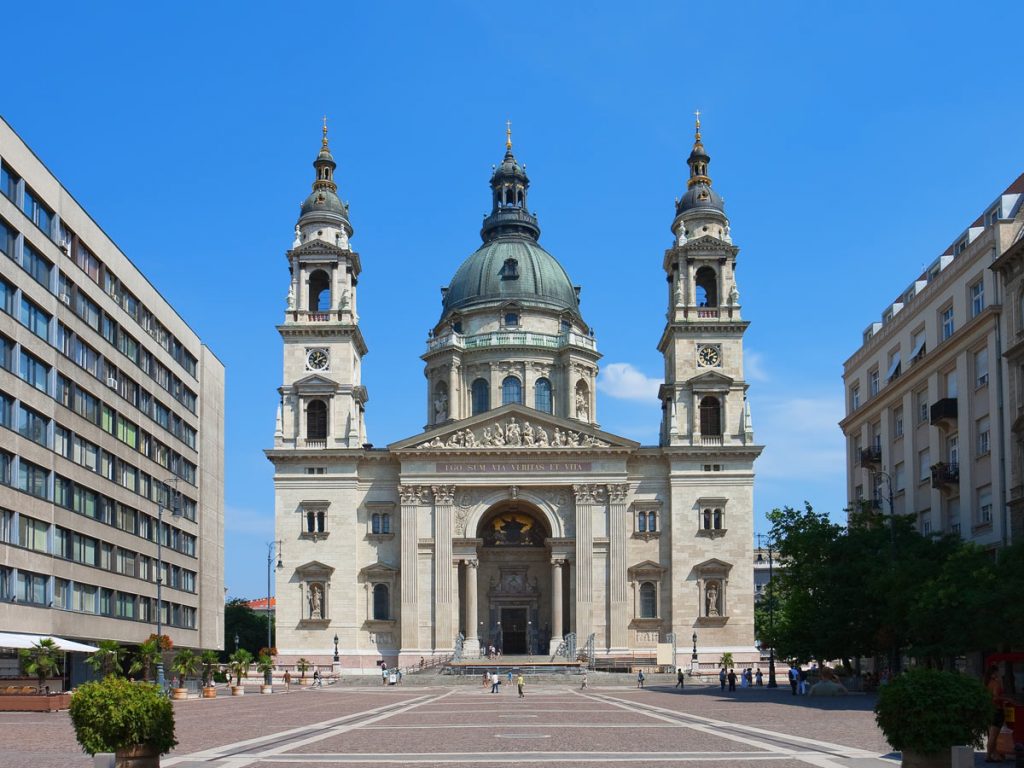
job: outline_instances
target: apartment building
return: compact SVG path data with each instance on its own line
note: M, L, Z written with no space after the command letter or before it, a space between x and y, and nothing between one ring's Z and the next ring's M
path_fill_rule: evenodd
M155 631L159 610L165 631L177 646L219 648L223 641L223 438L224 366L4 120L0 119L0 630L53 635L89 642L104 639L136 644ZM162 606L157 603L158 579L162 585Z
M921 533L950 532L992 549L1010 541L1009 478L1012 461L1007 449L1011 414L1008 405L1006 362L1007 340L1004 279L992 267L1019 237L1023 223L1024 174L993 201L926 270L916 277L863 333L863 344L843 365L847 415L840 424L847 439L848 499L869 499L883 512L914 516Z

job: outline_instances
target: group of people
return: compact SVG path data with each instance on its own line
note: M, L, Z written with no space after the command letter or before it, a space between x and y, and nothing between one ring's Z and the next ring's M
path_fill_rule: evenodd
M725 690L728 685L728 691L733 692L737 690L737 681L739 680L741 688L746 688L754 686L763 686L763 674L759 668L755 670L751 668L742 669L738 676L733 668L728 670L728 672L724 666L720 669L719 678L721 690ZM678 677L681 678L682 674L680 669ZM681 679L677 684L681 687Z
M489 673L485 671L482 678L483 687L491 686L490 693L499 693L502 682L501 676L496 671ZM515 676L515 684L516 684L519 698L525 698L525 678L520 670ZM513 673L510 669L507 674L507 682L511 685L513 681Z
M402 671L400 667L388 668L386 662L382 661L378 662L381 668L382 684L384 686L391 684L401 684L402 680Z

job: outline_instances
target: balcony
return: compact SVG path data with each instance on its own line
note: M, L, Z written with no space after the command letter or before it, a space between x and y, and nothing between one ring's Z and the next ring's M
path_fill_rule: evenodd
M956 427L958 410L956 397L948 397L939 400L930 407L930 422L932 426L943 428Z
M959 486L959 469L957 463L939 463L931 466L931 487L934 489L945 489Z
M868 469L872 469L880 465L882 460L881 449L881 445L874 445L860 451L860 467Z
M594 338L571 332L556 335L522 331L496 331L487 333L471 335L464 335L453 332L427 340L428 353L449 347L464 349L523 346L541 347L551 349L558 349L568 346L575 346L596 352L596 342Z

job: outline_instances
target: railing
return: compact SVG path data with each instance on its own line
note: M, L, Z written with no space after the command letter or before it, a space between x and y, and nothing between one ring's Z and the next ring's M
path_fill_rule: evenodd
M959 469L957 463L939 463L931 466L931 484L932 488L941 488L948 485L959 485Z
M594 338L573 332L555 335L523 331L496 331L468 336L452 332L444 335L432 338L427 340L428 352L452 346L461 349L467 349L510 346L532 346L556 349L567 346L575 346L596 351L596 342Z
M717 436L700 436L700 444L703 445L715 446L719 446L723 445L723 437L719 435Z
M867 468L881 463L881 446L877 445L861 450L860 455L860 463L861 467Z
M314 322L326 322L330 320L330 312L318 313L308 312L305 316L307 320Z
M948 397L939 400L930 407L930 425L937 426L945 421L956 422L958 414L958 403L956 397Z
M720 318L720 313L718 309L697 309L697 318Z
M303 442L304 447L313 448L327 448L327 443L326 439L305 439Z

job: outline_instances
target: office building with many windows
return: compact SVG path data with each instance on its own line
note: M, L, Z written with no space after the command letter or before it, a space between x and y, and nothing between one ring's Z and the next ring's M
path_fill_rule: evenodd
M914 516L920 533L953 533L989 549L1005 545L1011 540L1011 488L1007 482L1022 454L1019 449L1011 455L1009 437L1015 415L1010 407L1005 356L1019 333L1007 326L1005 277L993 268L1021 234L1024 223L1024 174L992 202L923 273L916 277L863 333L863 344L845 363L846 416L840 424L847 439L848 497L852 503L867 499L883 512Z
M223 638L223 364L6 123L0 119L0 630L53 635L88 641L111 639L127 644L139 643L155 631L159 610L165 630L177 646L218 648ZM162 609L157 600L158 579L162 585Z

